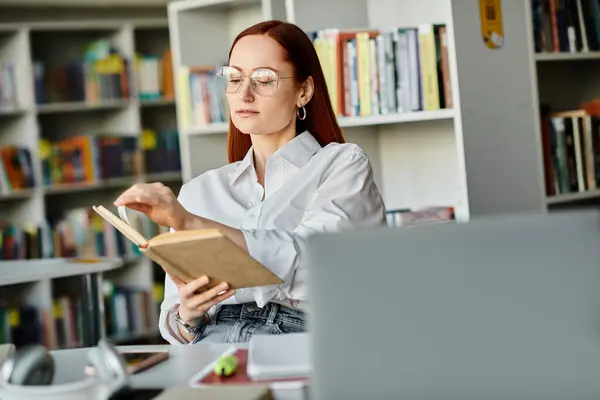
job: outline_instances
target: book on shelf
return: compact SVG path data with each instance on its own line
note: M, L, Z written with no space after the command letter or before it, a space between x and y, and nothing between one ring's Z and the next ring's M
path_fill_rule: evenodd
M600 115L591 115L583 110L577 110L558 112L549 112L544 108L541 118L542 149L543 157L546 195L551 196L574 193L582 193L595 190L600 186Z
M136 85L138 89L138 95L140 100L147 101L162 99L174 99L174 86L172 68L172 56L169 48L160 56L149 54L138 54L136 58Z
M180 279L186 283L205 275L209 278L208 287L212 287L224 282L228 283L231 289L281 284L283 281L216 229L192 230L165 232L148 239L130 225L123 219L117 216L103 206L93 206L93 209L139 248L141 253L147 256L163 268L165 272Z
M452 94L447 44L446 25L430 24L421 24L413 27L403 27L387 31L371 30L346 31L335 29L328 29L306 32L314 46L324 74L333 108L336 116L372 116L452 108ZM177 72L178 98L178 109L183 127L188 128L228 122L229 116L224 92L217 83L218 78L215 73L217 66L183 66Z
M445 25L421 24L413 27L401 27L391 30L362 30L350 31L331 29L307 32L314 45L324 73L335 114L341 116L363 116L382 115L427 110L435 110L452 107L452 97L449 73L446 30Z
M454 207L444 206L440 206L436 207L428 207L417 209L404 208L394 209L388 209L386 212L386 218L388 226L392 228L409 227L413 227L436 224L450 223L455 221L455 211Z
M179 153L178 133L174 130L166 130L158 132L151 129L143 129L141 136L104 133L71 136L61 140L51 142L45 139L41 139L39 145L39 151L42 167L43 184L47 187L55 185L70 184L88 184L99 183L109 179L126 178L134 179L142 173L180 172L181 168Z
M10 61L11 62L0 62L0 112L4 110L11 110L18 107L18 95L16 74L14 62Z
M21 190L34 188L36 183L33 171L32 158L31 151L26 147L11 145L13 146L0 146L0 195L7 195Z
M46 60L33 60L33 79L36 104L45 104L59 102L98 102L130 98L134 92L133 66L131 60L119 49L114 46L109 39L99 39L88 42L81 53L80 60L73 59L61 64L56 65Z
M534 43L535 53L574 53L594 51L600 51L600 3L596 0L531 0Z

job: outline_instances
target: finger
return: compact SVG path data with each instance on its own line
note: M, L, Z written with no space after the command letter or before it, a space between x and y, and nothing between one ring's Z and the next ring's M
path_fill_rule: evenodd
M220 295L205 303L200 307L200 311L204 313L207 312L210 308L219 303L234 295L235 293L235 289L231 289L226 292Z
M209 278L206 276L202 276L187 284L182 290L183 294L185 298L189 298L196 294L196 292L203 288L203 287L209 283Z
M128 208L147 214L151 212L152 208L152 207L146 204L138 203L129 203L128 206Z
M129 189L122 193L114 202L114 206L127 205L133 203L140 203L152 205L156 205L159 204L162 196L157 195L155 186L144 184L136 184Z
M220 293L229 289L229 285L226 283L222 283L206 291L189 298L187 304L188 308L193 309L217 297Z

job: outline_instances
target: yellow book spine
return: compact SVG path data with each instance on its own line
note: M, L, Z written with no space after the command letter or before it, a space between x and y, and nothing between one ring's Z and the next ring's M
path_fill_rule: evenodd
M440 105L436 59L436 53L435 38L432 24L419 24L418 34L420 62L421 78L425 110L435 110L440 109Z
M189 79L189 68L185 67L181 67L178 72L177 81L178 88L177 93L178 101L178 111L180 110L181 125L185 128L189 128L192 124L191 117L191 97Z
M368 116L372 114L371 107L371 88L370 81L371 77L370 66L370 51L369 34L366 32L360 32L356 34L357 59L358 65L358 80L360 116Z

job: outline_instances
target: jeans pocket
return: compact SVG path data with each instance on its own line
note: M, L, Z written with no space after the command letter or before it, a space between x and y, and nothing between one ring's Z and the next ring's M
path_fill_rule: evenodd
M276 332L284 334L289 333L298 333L306 331L306 325L304 317L300 314L295 312L288 313L284 313L276 318L274 324L274 328Z

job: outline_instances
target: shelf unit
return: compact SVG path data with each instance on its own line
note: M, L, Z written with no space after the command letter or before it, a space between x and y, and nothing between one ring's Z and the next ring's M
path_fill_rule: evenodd
M576 0L570 3L574 7L571 11L564 3L556 2L553 9L547 4L538 0L530 0L526 2L530 10L527 21L527 29L534 33L529 39L532 43L532 51L530 56L537 67L532 72L532 80L536 83L535 101L540 104L540 113L536 115L542 126L547 118L542 119L547 111L552 114L550 118L554 117L561 113L581 110L583 104L600 99L600 80L597 71L600 66L600 43L596 44L600 39L597 35L597 28L600 24L600 15L594 15L592 3L600 4L597 0L587 1ZM554 189L554 194L546 188L542 190L546 198L545 203L548 211L558 211L571 208L588 207L597 207L600 203L600 191L593 185L588 185L584 188L571 188L567 191ZM569 133L556 132L551 122L546 126L547 132L542 127L540 135L548 141L548 150L554 154L548 157L558 157L557 153L562 153L560 146L549 143ZM573 19L570 15L565 21L553 26L552 16L559 17L569 13L577 18ZM570 28L575 38L568 44L561 32ZM585 145L585 127L580 133L581 144ZM560 170L557 159L551 162L552 168ZM543 175L551 180L554 173L546 170ZM591 152L591 158L600 157L597 149ZM596 128L592 126L592 136L600 137ZM542 138L540 145L543 152L546 142ZM587 42L587 50L584 46L582 28ZM600 170L594 173L600 183ZM577 21L574 25L567 21ZM583 161L587 155L582 155Z
M122 191L137 182L162 182L171 186L176 194L181 184L181 172L177 170L147 174L143 169L130 176L97 180L93 182L44 185L39 149L42 139L53 141L80 134L91 135L105 133L130 136L140 139L144 129L177 131L175 98L140 98L139 81L132 75L130 96L120 99L92 101L54 101L42 104L37 101L34 74L36 61L64 64L74 59L81 60L85 46L93 40L106 39L132 61L137 54L160 56L170 47L170 40L166 10L163 6L162 14L141 9L112 19L104 10L81 12L82 18L78 20L72 10L64 10L72 19L44 19L29 12L32 21L0 22L0 64L13 62L16 79L16 104L9 106L0 104L0 146L22 145L31 151L35 187L0 195L0 222L22 227L39 226L71 210L98 204L109 206ZM156 283L162 283L165 275L146 257L122 259L124 267L100 272L101 284L105 290L112 284L123 296L118 299L122 308L131 296L125 290L139 291L149 294L156 293ZM70 274L55 276L63 267L59 260L46 258L47 275L39 280L28 282L12 282L0 274L1 291L8 293L29 293L29 287L44 288L44 304L33 301L33 305L43 305L46 312L53 299L52 293L72 293L77 280ZM132 332L121 326L114 340L130 342L158 335L157 323L142 331ZM2 261L0 256L0 272L17 265L24 270L35 269L39 260ZM157 321L158 309L151 307L149 317ZM151 16L140 18L128 18L135 14ZM94 19L95 12L106 19ZM0 295L0 307L6 298ZM20 296L25 302L31 298Z
M169 4L169 21L175 74L187 68L225 63L232 40L244 28L262 20L279 19L295 23L307 32L336 28L342 30L378 29L382 32L404 27L416 27L422 24L446 24L453 108L449 109L363 117L339 117L346 140L360 144L371 159L376 180L388 209L405 208L417 209L435 205L454 206L457 220L466 221L481 215L504 213L541 212L545 209L539 140L538 111L532 72L533 68L531 34L527 27L529 9L521 2L502 2L507 45L502 50L492 50L484 46L480 31L479 7L477 1L421 0L230 0L182 0ZM187 101L185 90L176 85L183 181L226 163L226 123L218 123L190 128L184 118Z

